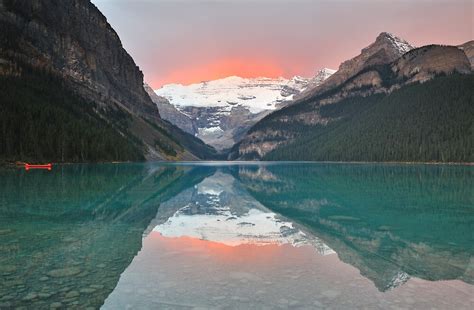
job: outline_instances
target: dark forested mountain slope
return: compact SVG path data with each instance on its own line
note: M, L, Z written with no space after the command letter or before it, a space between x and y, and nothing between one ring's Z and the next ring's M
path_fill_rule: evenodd
M63 81L47 73L31 72L24 70L21 77L0 76L0 153L0 158L7 160L74 162L122 160L143 160L142 144L129 133L127 125L131 118L130 114L120 109L103 110L99 115L93 110L98 109L98 104L84 99L62 85ZM110 121L106 122L103 117Z
M228 157L234 159L328 160L386 161L393 160L407 161L471 161L472 145L466 141L472 134L472 124L474 117L472 110L472 77L471 64L463 47L432 45L414 48L404 45L408 51L398 58L400 40L393 46L391 37L383 33L367 48L363 49L360 55L343 63L337 72L323 83L289 106L267 116L251 128L241 142L234 146ZM417 153L412 149L415 142L420 144ZM363 150L355 151L358 147L354 141L359 141ZM456 151L447 152L446 148L456 147ZM387 58L387 50L393 50ZM450 136L454 129L456 137ZM437 86L433 88L432 79ZM409 136L406 130L412 130ZM443 89L441 93L436 88Z
M318 107L318 111L322 119L332 119L325 125L319 124L314 126L288 123L284 129L291 132L295 137L292 142L270 152L262 158L266 160L364 161L425 161L448 162L474 162L474 75L455 75L438 77L426 83L406 86L387 95L378 94L367 97L357 97L345 99L337 103ZM293 106L292 113L307 108L303 105Z
M2 112L6 115L1 125L0 158L16 160L53 160L76 161L158 159L192 159L212 157L215 151L190 135L183 134L181 130L162 120L157 108L143 88L143 75L130 56L123 48L118 36L98 9L89 0L0 0L0 76L2 80ZM17 123L23 118L23 127ZM56 144L45 143L49 139ZM47 137L39 141L37 137ZM102 135L103 129L108 133Z

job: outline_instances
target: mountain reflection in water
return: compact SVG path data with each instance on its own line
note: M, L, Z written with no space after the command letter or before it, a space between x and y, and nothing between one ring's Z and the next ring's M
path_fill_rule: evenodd
M198 306L205 308L327 308L378 308L401 307L469 309L474 301L474 246L473 233L474 217L473 168L457 166L302 164L280 163L276 164L153 164L73 165L60 167L49 173L0 170L3 187L0 191L0 276L0 307L33 306L40 309L55 306L84 308L88 306L110 309L142 308L179 309Z
M244 168L234 173L251 195L271 209L307 227L337 252L340 259L358 268L362 275L372 280L381 292L403 283L411 276L433 281L456 279L472 284L474 280L474 269L472 257L474 252L474 180L472 167L392 165L284 165L259 168Z
M162 204L144 239L144 247L121 278L117 287L104 304L109 309L128 305L148 308L155 306L175 308L196 306L242 308L311 307L446 307L469 308L473 292L472 240L471 227L473 218L470 183L472 170L456 167L332 165L299 164L223 166L213 175ZM455 280L450 281L429 282L435 280Z

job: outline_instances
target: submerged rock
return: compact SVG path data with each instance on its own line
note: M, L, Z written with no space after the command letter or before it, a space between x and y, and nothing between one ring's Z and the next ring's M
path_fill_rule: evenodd
M67 267L69 268L65 268L52 270L46 274L50 275L49 276L58 278L59 277L64 277L73 276L78 274L81 272L80 268L76 267Z
M5 235L9 234L13 232L13 230L9 229L1 229L0 231L0 235Z
M77 291L72 291L68 292L65 296L65 298L75 298L80 296L80 293Z
M53 302L50 306L51 309L55 309L60 308L63 306L62 303L58 302Z
M96 292L96 289L92 288L84 288L80 290L80 293L86 294L90 294Z
M38 298L38 294L33 292L32 292L28 294L22 299L25 301L30 301L34 299Z

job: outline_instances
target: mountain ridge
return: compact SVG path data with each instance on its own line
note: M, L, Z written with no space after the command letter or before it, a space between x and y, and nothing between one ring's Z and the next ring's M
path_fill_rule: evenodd
M377 94L386 95L407 85L426 82L439 76L457 72L461 74L471 74L471 65L464 51L457 47L451 46L430 45L410 50L397 58L396 55L404 52L396 47L388 54L383 46L376 42L386 41L386 33L381 33L373 44L361 51L370 53L366 55L362 54L341 64L340 69L319 86L305 93L292 104L268 115L253 126L239 143L233 147L229 157L233 159L256 159L267 158L266 155L281 147L291 144L296 137L307 134L317 127L324 127L333 122L337 122L339 116L333 117L328 117L319 112L322 107L335 104L349 98L363 98ZM412 45L404 45L406 50ZM378 51L383 50L382 57Z
M414 47L404 40L394 35L387 32L383 32L378 35L373 43L362 49L360 54L352 58L341 63L341 64L336 72L324 82L314 88L311 88L301 94L296 101L302 100L309 97L336 87L353 75L361 71L364 67L381 64L389 63L395 60Z

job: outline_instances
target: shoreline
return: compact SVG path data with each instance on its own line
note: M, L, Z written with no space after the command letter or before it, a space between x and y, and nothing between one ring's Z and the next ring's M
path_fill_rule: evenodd
M431 165L462 166L474 166L474 162L434 162L400 161L324 161L260 161L256 160L250 161L245 161L207 160L200 160L196 161L112 161L90 162L50 162L55 166L82 164L113 164L136 163L140 163L145 164L150 163L169 164L173 165L174 164L205 165L210 164L217 165L221 164L244 165L257 165L280 164L284 163L287 164L357 164L361 165L368 164L381 164L404 165ZM23 168L26 162L0 161L0 167L5 168Z

